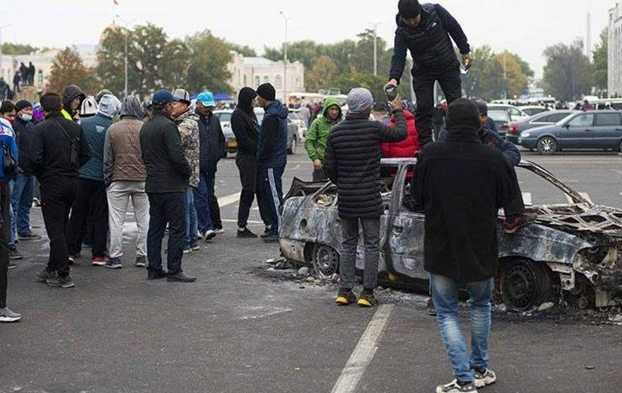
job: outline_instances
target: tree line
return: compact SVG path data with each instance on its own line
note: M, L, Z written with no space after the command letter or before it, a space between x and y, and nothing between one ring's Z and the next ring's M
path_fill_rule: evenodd
M229 42L213 35L208 29L182 39L170 39L161 27L146 23L130 29L112 25L103 31L97 55L97 65L92 69L85 67L75 48L67 47L57 55L53 62L49 81L52 89L60 91L69 82L77 84L90 92L105 87L120 95L124 92L125 46L127 39L128 92L145 97L159 87L173 88L182 86L193 92L209 89L215 92L235 93L227 82L231 76L227 66L232 59L231 50L246 56L258 56L252 48ZM473 47L474 66L463 78L463 87L468 97L480 97L486 100L517 97L528 92L529 86L534 84L558 99L576 100L587 94L607 95L607 29L602 32L591 61L583 52L581 40L557 44L545 49L543 55L546 59L542 80L535 81L533 69L518 54L507 51L495 52L488 46ZM353 40L348 39L332 44L324 44L309 40L287 43L288 61L300 61L305 66L305 89L310 92L334 88L346 92L355 87L367 87L376 98L383 95L382 87L387 79L393 50L382 37L376 39L377 75L374 75L374 30L366 29ZM410 66L406 66L399 92L404 98L410 96ZM276 61L283 59L283 48L264 47L263 57Z

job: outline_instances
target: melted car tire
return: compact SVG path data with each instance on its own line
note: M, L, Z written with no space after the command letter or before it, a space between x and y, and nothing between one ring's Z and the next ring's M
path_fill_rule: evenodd
M313 250L312 259L313 268L318 277L323 278L330 278L335 274L339 273L339 254L335 249L327 245L321 244L316 244Z
M502 268L500 275L500 282L501 296L503 301L509 309L517 311L524 311L539 306L551 296L552 285L551 278L546 268L543 263L539 263L528 260L517 259L507 262Z
M550 155L554 154L557 150L557 142L551 137L546 136L541 138L537 141L537 149L539 153L539 154L546 155Z

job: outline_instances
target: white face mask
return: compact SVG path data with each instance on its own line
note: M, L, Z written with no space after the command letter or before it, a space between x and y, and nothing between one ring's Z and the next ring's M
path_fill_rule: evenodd
M20 118L23 120L27 122L32 120L33 116L30 114L22 114L21 113Z

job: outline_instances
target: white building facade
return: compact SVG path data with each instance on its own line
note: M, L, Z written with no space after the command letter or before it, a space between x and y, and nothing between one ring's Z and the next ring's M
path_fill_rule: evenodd
M615 7L609 10L608 43L608 97L622 97L622 4L617 3Z
M243 87L248 86L256 89L260 84L267 83L271 83L274 87L276 91L276 97L284 102L288 92L299 91L304 91L304 68L303 64L297 61L293 62L273 61L260 57L244 57L237 53L233 52L233 61L228 65L228 69L231 74L230 85L233 89L235 95Z

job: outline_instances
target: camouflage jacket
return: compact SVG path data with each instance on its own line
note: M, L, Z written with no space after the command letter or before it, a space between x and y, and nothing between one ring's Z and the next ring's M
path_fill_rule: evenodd
M175 119L175 122L178 126L181 138L185 156L192 169L192 173L189 180L189 185L192 187L198 187L199 181L199 132L198 123L199 117L194 112L189 110Z

